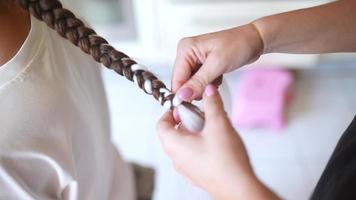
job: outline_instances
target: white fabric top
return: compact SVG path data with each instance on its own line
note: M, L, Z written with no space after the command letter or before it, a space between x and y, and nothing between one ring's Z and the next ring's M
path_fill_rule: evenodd
M7 63L0 67L0 199L96 199L112 199L129 200L134 199L134 186L131 172L127 164L123 162L110 140L110 124L105 94L100 74L100 66L94 62L91 57L83 53L76 47L56 34L44 24L33 18L30 34L17 54Z

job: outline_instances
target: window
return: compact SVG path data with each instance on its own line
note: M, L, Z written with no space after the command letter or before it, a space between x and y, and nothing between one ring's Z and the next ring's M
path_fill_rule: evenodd
M95 28L95 30L105 37L109 39L121 40L134 39L136 35L135 26L133 18L134 14L133 8L131 0L64 0L65 4L74 9L81 16L91 25Z

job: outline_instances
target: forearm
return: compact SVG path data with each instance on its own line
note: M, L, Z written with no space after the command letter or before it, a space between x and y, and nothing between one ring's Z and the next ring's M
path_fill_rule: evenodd
M215 190L210 192L214 198L214 199L219 200L241 199L258 200L279 200L280 198L271 190L267 187L261 182L260 182L251 169L243 173L243 177L239 176L236 177L232 175L229 180L226 180L225 184L220 186L219 188L215 188Z
M259 200L279 200L280 198L269 188L261 182L260 182L256 177L255 182L247 192L242 199Z
M311 8L304 9L283 13L262 18L253 22L260 34L264 43L264 53L320 53L343 52L356 52L356 0L343 0Z

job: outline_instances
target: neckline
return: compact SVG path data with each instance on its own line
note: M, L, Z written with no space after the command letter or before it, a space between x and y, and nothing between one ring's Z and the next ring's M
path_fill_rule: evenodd
M26 38L20 48L14 56L0 67L0 88L8 82L14 79L20 74L29 66L39 50L43 40L43 30L40 23L35 19L31 16L30 22L31 22L30 30Z

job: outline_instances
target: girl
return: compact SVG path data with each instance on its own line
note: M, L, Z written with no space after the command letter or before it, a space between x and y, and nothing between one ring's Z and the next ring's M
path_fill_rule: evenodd
M76 47L63 39L44 24L33 18L11 1L0 0L0 7L0 176L0 199L130 199L135 199L133 180L129 167L121 158L110 140L110 125L107 105L100 73L100 66Z

